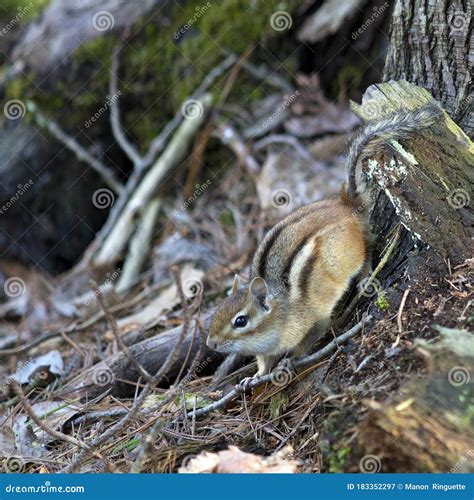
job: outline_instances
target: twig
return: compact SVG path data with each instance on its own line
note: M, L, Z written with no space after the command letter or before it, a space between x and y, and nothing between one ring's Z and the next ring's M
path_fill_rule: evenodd
M235 154L241 163L242 162L245 166L250 174L255 175L260 172L260 167L257 161L250 153L249 148L243 141L234 127L233 127L227 123L224 123L216 128L214 135L218 137L225 145L228 145Z
M249 74L258 79L263 81L264 83L287 92L292 92L294 89L288 81L274 73L271 69L264 66L257 66L252 63L248 61L244 61L243 67ZM237 60L237 56L228 51L224 50L225 53L229 54L229 56L234 56Z
M118 331L118 326L114 317L106 305L101 292L96 282L91 279L91 284L106 318L109 327L119 348L124 354L130 363L144 380L149 384L154 382L151 375L147 372L133 355L128 347L124 342Z
M110 109L111 109L110 118L111 127L113 135L120 147L135 166L141 162L142 158L135 146L128 140L124 132L120 116L119 99L121 94L118 90L117 80L118 82L119 57L122 46L120 42L113 51L110 74L109 86L110 102L111 100Z
M210 94L205 94L199 102L202 112L185 120L176 131L173 137L162 154L134 191L99 250L93 259L96 265L106 265L119 257L134 230L134 219L136 215L151 199L159 185L166 177L172 169L177 167L185 156L189 144L203 122L205 113L210 104L212 99Z
M401 334L403 330L402 315L405 304L409 293L410 293L411 289L407 288L404 293L400 304L399 310L397 314L397 322L399 334Z
M60 472L74 472L88 457L93 449L104 443L109 439L114 437L133 421L137 416L147 397L150 393L161 381L166 374L168 370L176 361L183 343L184 339L188 332L189 326L188 316L186 315L180 335L176 343L169 353L166 359L158 371L153 377L149 384L147 383L127 414L118 422L111 427L105 432L99 436L89 444L91 450L83 450L76 458L74 462ZM167 403L167 398L159 404L163 405ZM184 296L181 286L181 292L183 298Z
M120 277L115 287L116 292L120 294L124 293L130 289L137 281L144 263L150 251L151 241L153 237L155 224L162 205L160 198L154 198L149 202L142 215L136 231L133 236L130 242L128 251Z
M118 181L113 172L110 168L94 157L72 137L62 130L58 124L51 119L47 119L41 112L33 101L27 101L26 105L28 109L33 115L38 125L45 128L59 141L75 154L78 159L85 162L99 174L107 185L119 195L123 192L123 185Z
M37 416L28 401L19 384L14 380L12 380L11 384L26 413L36 425L49 435L56 439L66 442L83 450L92 452L95 457L103 461L111 472L115 472L116 470L115 466L99 453L92 451L89 445L78 439L55 430L50 427L42 420Z
M131 473L137 473L141 471L153 450L155 442L163 427L163 422L159 418L161 411L156 418L158 418L142 444L137 457L131 469ZM204 331L201 324L198 319L197 325L200 336L200 344L198 353L190 367L186 376L172 389L168 393L165 399L160 405L163 409L167 403L172 400L183 384L186 383L193 374L204 353L205 337ZM175 278L178 292L181 302L183 313L183 321L184 319L183 330L187 331L189 327L191 318L182 286L181 278L177 267L175 265L171 270Z
M293 362L293 369L303 369L311 365L320 360L337 349L339 345L345 342L359 333L365 325L369 324L372 320L372 316L368 316L343 334L334 339L322 349L311 355ZM241 392L241 388L237 386L222 398L215 402L203 408L188 413L188 417L193 418L202 417L207 415L215 410L223 407L236 398ZM262 385L271 381L275 374L271 373L260 377L255 377L246 384L246 389L252 389Z
M168 123L157 137L153 139L146 154L141 158L140 162L135 165L122 193L115 202L105 223L85 252L79 264L83 265L89 261L98 250L115 226L116 222L133 193L142 179L144 173L154 162L165 146L172 135L179 126L183 120L182 106L177 111L173 119ZM214 82L220 76L237 60L236 56L229 56L220 64L211 70L194 93L186 101L201 96Z
M302 145L299 140L295 137L289 135L283 134L271 134L254 143L253 148L254 151L258 151L270 145L275 143L279 143L290 144L298 152L301 157L311 163L315 163L314 159Z

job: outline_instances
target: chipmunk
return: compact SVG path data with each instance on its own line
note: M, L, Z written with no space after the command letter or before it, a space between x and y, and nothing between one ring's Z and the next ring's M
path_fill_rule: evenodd
M244 286L236 274L230 295L219 304L211 320L207 343L210 348L221 352L256 355L258 368L257 376L268 373L280 357L286 353L298 356L308 354L315 343L328 329L335 306L347 290L352 280L369 271L371 240L368 224L367 202L365 195L366 186L362 169L362 161L390 147L390 141L404 139L423 128L431 126L444 113L439 106L431 104L411 112L394 114L378 122L370 122L358 131L351 142L345 161L348 180L342 187L338 198L314 202L298 209L274 226L266 235L257 250L252 263L250 285Z

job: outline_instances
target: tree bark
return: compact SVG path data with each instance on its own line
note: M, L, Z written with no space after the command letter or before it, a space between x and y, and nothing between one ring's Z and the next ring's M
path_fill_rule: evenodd
M456 123L472 138L474 134L474 105L472 79L474 60L474 37L472 27L473 6L471 0L438 0L434 3L423 0L395 0L390 33L390 43L384 71L384 81L404 79L427 89L443 106Z

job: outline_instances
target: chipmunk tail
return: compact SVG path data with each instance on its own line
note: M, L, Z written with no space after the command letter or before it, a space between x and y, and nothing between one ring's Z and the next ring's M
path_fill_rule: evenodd
M393 149L391 141L406 139L433 125L442 118L444 111L433 101L432 103L409 112L396 112L380 120L367 123L357 131L352 139L345 161L345 165L348 176L348 183L344 189L346 194L341 194L342 197L348 197L353 205L363 203L362 199L367 188L365 176L362 170L363 161L379 153Z

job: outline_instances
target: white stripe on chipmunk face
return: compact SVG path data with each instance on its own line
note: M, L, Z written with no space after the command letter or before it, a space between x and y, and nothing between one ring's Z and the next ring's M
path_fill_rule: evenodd
M313 253L315 246L315 241L318 235L319 234L315 234L306 244L300 251L297 255L293 262L290 272L289 277L289 281L292 285L290 288L290 302L295 300L299 298L300 294L300 290L298 284L301 273L308 259Z

